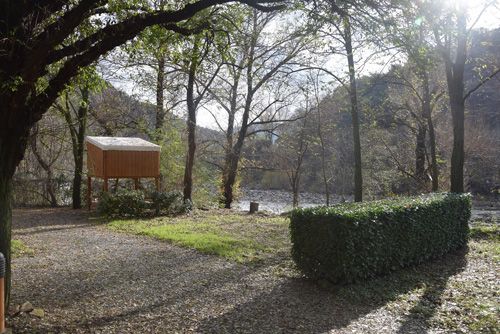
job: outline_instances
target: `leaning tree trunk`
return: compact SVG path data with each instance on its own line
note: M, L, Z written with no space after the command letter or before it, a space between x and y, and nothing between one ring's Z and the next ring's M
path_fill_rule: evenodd
M351 111L353 135L353 139L354 159L355 163L354 168L354 200L358 202L362 201L362 183L363 185L362 174L361 147L360 138L360 126L357 96L356 78L355 73L351 29L349 17L346 15L344 18L345 48L346 50L348 63L350 84L349 93L351 105Z
M439 186L439 173L437 163L436 142L435 131L433 122L432 117L431 98L429 88L429 80L427 71L423 71L423 84L424 94L423 113L425 118L426 118L429 135L429 142L431 157L431 165L432 191L437 193Z
M416 136L415 160L415 176L418 180L419 186L423 188L425 183L425 172L426 150L426 141L425 143L426 135L426 127L419 123L418 126Z
M238 137L233 147L231 147L227 150L225 167L223 173L223 195L224 207L228 209L230 208L234 198L233 188L235 183L238 172L238 167L241 154L247 132L247 127L251 106L251 102L253 97L251 93L248 93L246 102L242 119L242 124L238 133Z
M53 207L57 207L58 205L55 186L54 188L55 183L53 179L53 174L51 169L49 168L47 171L47 180L46 187L49 198L50 206Z
M33 153L39 164L46 173L47 177L45 185L45 189L48 195L48 200L51 207L58 207L57 198L55 192L53 175L51 163L44 160L41 154L38 150L37 143L37 133L38 131L36 126L35 132L30 138L30 145Z
M230 210L234 197L234 186L238 172L238 167L242 149L247 130L246 126L248 119L249 108L249 104L247 104L243 117L242 122L245 125L240 128L237 140L233 147L229 150L226 156L226 162L225 169L223 172L223 187L224 207Z
M224 173L223 180L223 188L224 206L226 209L230 209L234 198L234 194L233 189L236 179L239 159L239 155L232 151L229 153L229 157L227 157L227 162Z

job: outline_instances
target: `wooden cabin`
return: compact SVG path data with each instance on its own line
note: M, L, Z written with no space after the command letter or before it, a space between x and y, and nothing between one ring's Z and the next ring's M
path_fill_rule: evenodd
M108 137L86 136L87 155L88 185L87 197L90 209L91 199L91 185L92 177L103 179L104 183L103 188L104 192L108 190L108 179L130 178L135 180L135 187L137 189L140 178L155 178L156 187L159 191L160 163L160 146L152 143L140 138L124 137Z

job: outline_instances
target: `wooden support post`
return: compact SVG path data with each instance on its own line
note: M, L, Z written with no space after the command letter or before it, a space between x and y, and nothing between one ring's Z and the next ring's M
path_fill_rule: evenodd
M104 179L103 190L104 192L108 192L108 179L106 176Z
M1 252L0 255L0 333L4 333L5 331L5 306L4 302L5 298L5 273L6 265L4 256Z
M1 277L0 280L0 333L4 333L5 331L5 307L4 303L5 295L4 289L5 281L4 277Z
M156 189L159 193L160 189L160 179L159 177L155 177L155 183Z
M138 178L134 178L134 186L135 190L138 190L139 188L139 180Z
M91 210L92 198L92 185L91 176L88 176L87 179L87 202L89 212Z

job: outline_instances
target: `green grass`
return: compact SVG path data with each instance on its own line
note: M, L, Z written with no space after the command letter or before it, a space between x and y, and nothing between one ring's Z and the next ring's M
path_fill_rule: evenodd
M232 213L227 213L222 210L208 213L199 213L175 218L165 217L154 219L122 220L114 220L108 223L108 227L115 230L153 237L162 240L166 240L178 245L195 249L206 254L214 254L239 262L249 262L261 260L280 252L288 252L289 245L288 228L288 221L281 217L270 217Z
M33 255L34 253L33 249L29 248L25 243L20 240L19 240L13 239L11 245L12 256L15 257L26 255Z

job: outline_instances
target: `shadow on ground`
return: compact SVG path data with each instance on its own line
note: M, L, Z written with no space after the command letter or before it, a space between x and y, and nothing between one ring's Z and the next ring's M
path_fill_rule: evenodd
M425 333L429 327L428 321L440 305L440 298L445 289L448 279L462 271L466 265L465 256L467 251L463 250L448 255L433 262L396 272L391 275L348 286L322 288L304 279L287 279L272 290L235 307L231 312L205 320L196 330L203 333L323 333L347 327L354 321L398 298L409 291L424 288L424 292L419 300L399 326L398 333ZM378 332L376 328L366 329L362 332Z

